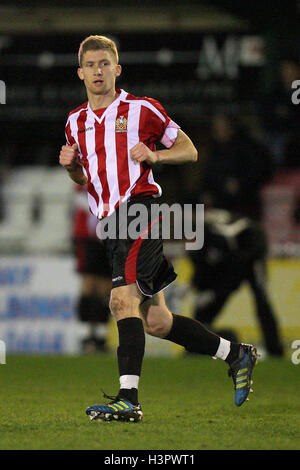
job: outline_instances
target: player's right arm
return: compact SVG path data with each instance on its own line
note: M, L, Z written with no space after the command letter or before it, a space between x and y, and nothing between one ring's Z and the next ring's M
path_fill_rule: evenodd
M76 183L80 185L84 185L87 184L87 179L83 171L81 163L79 162L78 151L78 146L75 142L73 145L62 145L59 158L59 163L66 169L68 173L70 178Z

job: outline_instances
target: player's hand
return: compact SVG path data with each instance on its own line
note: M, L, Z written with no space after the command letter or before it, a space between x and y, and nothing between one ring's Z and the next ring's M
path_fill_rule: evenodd
M80 164L78 154L78 146L76 143L71 146L67 145L62 145L59 157L59 162L66 170L71 171L75 171L78 167Z
M155 152L151 151L143 142L140 142L130 149L130 156L133 161L141 162L145 161L150 164L156 163L158 160L158 158Z

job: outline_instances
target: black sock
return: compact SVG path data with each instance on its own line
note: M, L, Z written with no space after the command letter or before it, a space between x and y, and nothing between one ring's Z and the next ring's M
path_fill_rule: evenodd
M143 324L140 318L132 317L134 318L126 318L118 321L117 323L119 335L119 346L117 350L119 373L120 376L125 375L135 375L140 376L141 374L142 365L145 347L145 336ZM127 389L121 388L118 395L121 397L126 398L134 404L138 404L138 396L136 388Z
M238 357L240 348L240 344L231 342L230 347L230 351L226 359L225 358L226 364L227 362L230 366Z
M137 405L138 403L138 391L136 388L126 389L120 388L118 395L120 398L127 399L134 405Z
M220 337L208 330L198 321L188 317L173 314L173 323L170 332L164 339L169 340L184 347L187 351L192 353L207 354L207 355L214 356L218 349L220 341Z

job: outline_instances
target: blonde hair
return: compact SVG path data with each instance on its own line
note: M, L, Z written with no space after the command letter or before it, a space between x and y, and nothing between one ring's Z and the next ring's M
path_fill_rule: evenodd
M118 54L117 47L114 41L104 36L96 35L91 35L83 40L80 45L78 54L78 58L79 66L82 67L82 60L84 53L90 50L106 50L110 52L118 65L119 59Z

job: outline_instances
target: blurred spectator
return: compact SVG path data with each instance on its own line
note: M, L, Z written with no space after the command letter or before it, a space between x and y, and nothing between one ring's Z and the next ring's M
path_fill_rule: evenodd
M82 342L82 348L83 352L87 352L106 351L106 346L108 323L110 314L109 305L109 298L111 287L111 277L110 266L102 242L97 238L96 231L96 227L98 220L94 215L90 213L87 204L87 199L86 188L81 186L76 186L75 210L74 214L73 231L74 244L76 260L76 270L81 276L81 290L77 305L77 311L78 319L86 325L86 336Z
M293 168L300 168L300 105L293 104L292 99L292 94L295 90L292 87L292 82L296 80L300 80L300 66L297 60L291 59L282 59L279 64L279 69L278 73L279 79L278 85L274 91L265 97L263 101L263 123L265 134L265 141L269 148L276 164L278 167Z
M5 211L4 206L5 206L3 194L3 178L1 172L1 168L0 170L0 221L1 223L4 218L5 214Z
M255 301L255 310L263 335L266 348L270 355L281 356L283 352L283 348L272 303L268 294L266 272L266 265L267 247L265 237L260 225L245 217L239 217L227 211L219 210L208 210L205 214L205 241L204 246L201 250L187 251L194 266L193 286L198 293L194 313L194 317L212 330L213 324L231 295L236 292L245 281L248 283ZM239 341L234 331L223 330L216 333L230 340Z
M260 190L262 186L271 177L273 169L270 155L266 148L251 138L247 132L235 123L234 119L227 115L219 114L213 117L211 125L211 140L205 165L203 171L203 188L202 201L206 206L225 209L249 216L259 220L261 207L260 196Z

